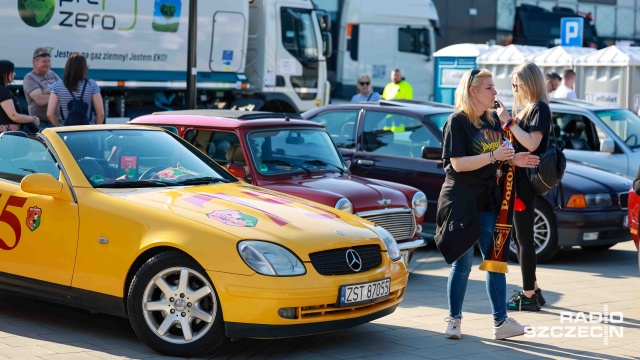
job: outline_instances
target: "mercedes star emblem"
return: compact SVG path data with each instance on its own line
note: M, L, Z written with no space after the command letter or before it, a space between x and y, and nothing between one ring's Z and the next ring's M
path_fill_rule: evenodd
M359 272L362 268L362 262L361 258L358 253L354 250L350 249L346 251L346 261L349 267L355 272Z

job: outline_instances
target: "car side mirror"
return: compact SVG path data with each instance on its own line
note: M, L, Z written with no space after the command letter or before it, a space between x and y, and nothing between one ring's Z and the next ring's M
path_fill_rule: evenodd
M614 139L604 139L600 144L600 152L605 152L613 154L615 150L615 144L613 140Z
M422 147L422 158L430 160L442 160L442 148L436 147L429 147L426 146Z
M41 195L46 195L51 196L60 194L63 188L63 184L52 176L51 174L41 173L37 173L33 174L30 174L24 177L21 182L20 186L22 191L34 194Z
M245 179L247 175L246 171L244 167L244 166L236 164L230 164L227 166L227 170L234 176L241 179Z
M349 169L350 169L351 164L352 164L351 160L345 160L346 168Z

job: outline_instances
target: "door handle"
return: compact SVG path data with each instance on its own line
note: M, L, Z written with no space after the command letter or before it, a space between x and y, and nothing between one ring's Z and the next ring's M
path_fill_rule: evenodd
M374 161L372 160L370 160L358 159L356 163L359 165L366 166L372 166L374 165Z

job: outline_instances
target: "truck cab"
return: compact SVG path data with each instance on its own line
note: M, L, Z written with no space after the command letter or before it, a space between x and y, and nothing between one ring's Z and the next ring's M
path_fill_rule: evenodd
M268 111L297 113L322 105L329 100L325 95L327 87L326 53L323 41L326 37L321 30L319 19L313 4L307 0L258 0L250 1L248 46L246 72L251 85L251 92L259 94L259 100L253 99L256 109Z
M380 92L390 80L391 71L395 68L399 68L405 78L413 87L414 99L429 100L433 98L433 54L435 50L435 34L439 32L439 17L432 0L399 0L392 3L381 0L314 0L317 6L328 11L332 16L335 30L333 34L336 39L334 49L337 58L335 62L329 62L329 78L335 82L335 96L351 99L356 92L356 80L361 73L370 75L374 89Z

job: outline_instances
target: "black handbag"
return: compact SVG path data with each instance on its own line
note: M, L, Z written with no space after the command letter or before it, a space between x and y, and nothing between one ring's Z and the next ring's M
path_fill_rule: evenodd
M547 149L540 157L540 163L535 167L526 169L528 178L537 195L544 195L550 190L560 183L564 175L566 164L566 159L563 152L565 145L563 140L557 139L551 125L551 134L553 137L553 142L550 141L552 137L549 137L549 141Z

